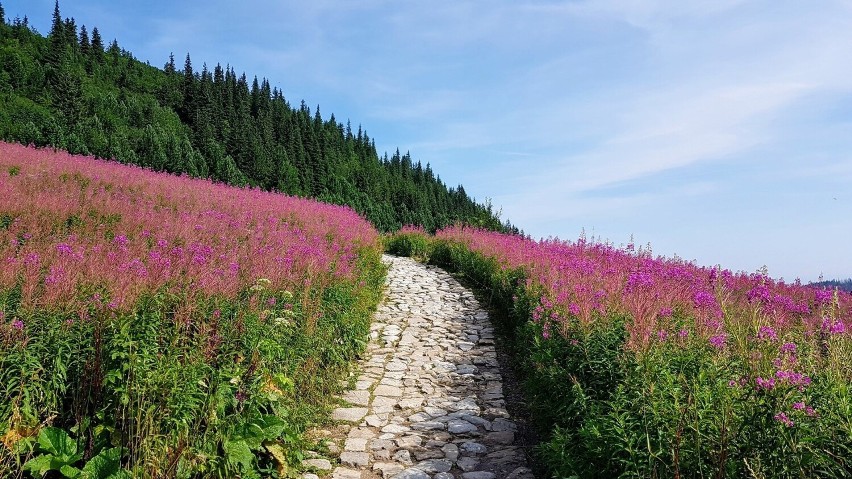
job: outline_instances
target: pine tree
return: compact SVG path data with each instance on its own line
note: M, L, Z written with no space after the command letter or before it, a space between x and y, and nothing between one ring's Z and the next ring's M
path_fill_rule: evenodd
M54 67L58 66L62 58L66 46L65 29L65 24L62 19L59 7L58 0L56 0L52 20L52 24L50 32L48 36L49 40L49 50L46 58L48 63Z
M80 41L80 51L84 56L88 56L90 49L91 49L91 45L88 33L85 25L82 25L80 29L80 35L79 33Z
M94 27L92 31L91 38L91 54L93 58L97 61L99 61L103 58L104 48L103 40L97 27Z
M53 103L57 109L64 123L65 127L68 131L72 130L79 121L82 113L83 105L81 78L74 68L75 63L73 61L70 52L66 52L54 73L51 80Z
M175 60L173 52L171 52L169 57L169 61L164 65L164 71L167 75L171 75L175 73L176 73L176 67Z
M74 18L67 18L64 22L63 28L64 30L64 34L63 38L66 45L76 49L78 46L78 35L76 23Z
M2 2L0 2L0 26L5 27L6 23L5 11L3 7Z

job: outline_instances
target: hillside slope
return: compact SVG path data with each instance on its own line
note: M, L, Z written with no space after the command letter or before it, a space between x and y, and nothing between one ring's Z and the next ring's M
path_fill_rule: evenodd
M26 18L6 24L0 4L0 9L0 105L0 139L39 146L52 146L69 151L143 166L158 170L212 179L235 185L249 185L353 207L382 230L394 230L405 224L419 224L430 230L460 221L492 229L506 229L489 204L480 204L466 194L462 186L448 188L429 166L414 162L408 153L378 156L373 139L361 128L338 122L333 114L324 120L318 107L312 112L303 100L296 108L266 79L250 79L228 67L196 68L188 54L181 69L172 56L162 70L137 60L114 41L106 45L97 28L79 27L74 19L63 19L57 2L52 27L46 38L30 27Z

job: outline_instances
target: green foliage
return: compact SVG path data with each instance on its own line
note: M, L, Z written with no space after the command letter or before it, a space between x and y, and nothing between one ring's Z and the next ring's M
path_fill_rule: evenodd
M79 34L73 19L62 19L57 3L50 32L46 38L22 23L0 27L0 140L47 146L170 172L208 178L238 186L252 186L351 206L385 232L413 223L432 231L457 221L492 229L514 229L501 221L488 202L480 205L460 187L448 187L429 167L413 161L409 153L378 156L373 139L359 127L357 133L331 116L323 120L318 106L314 112L303 102L295 109L267 79L251 81L218 64L212 71L194 68L188 54L183 69L177 71L173 54L162 70L138 61L115 43L106 50L97 27L91 30L91 41L84 25Z
M385 271L378 250L369 249L359 252L359 279L331 284L317 297L304 296L300 291L271 291L260 281L234 301L221 298L196 299L191 292L164 291L142 298L131 313L113 314L95 307L86 312L92 319L78 320L78 312L18 310L19 290L0 291L0 310L22 319L27 325L27 343L3 343L0 329L0 429L16 454L0 456L0 471L16 471L15 460L27 460L23 470L39 478L50 470L68 477L91 478L150 477L166 474L173 477L272 477L301 461L301 432L323 418L352 360L365 348L371 314L380 299ZM270 310L247 314L249 303L265 303L271 296L281 301ZM194 311L191 324L175 319L189 308ZM324 314L312 321L305 308L309 305ZM56 427L39 428L49 416ZM87 298L96 291L80 292Z

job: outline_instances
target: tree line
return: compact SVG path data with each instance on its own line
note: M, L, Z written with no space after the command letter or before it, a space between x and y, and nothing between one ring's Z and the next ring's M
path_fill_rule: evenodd
M249 80L245 73L238 75L233 68L217 64L211 71L205 63L199 70L188 55L180 66L172 54L161 69L139 61L114 40L107 45L96 27L89 30L71 18L62 18L57 0L50 31L46 38L29 25L27 17L7 21L1 3L0 7L0 140L50 147L143 166L156 170L207 178L234 185L257 187L351 206L385 232L409 223L433 230L458 222L491 229L518 232L510 223L501 221L489 202L479 203L469 196L461 185L449 188L430 167L412 159L410 153L377 154L375 142L359 124L356 131L349 122L338 122L333 114L324 120L318 106L312 111L303 100L297 107L291 106L283 92L265 78Z

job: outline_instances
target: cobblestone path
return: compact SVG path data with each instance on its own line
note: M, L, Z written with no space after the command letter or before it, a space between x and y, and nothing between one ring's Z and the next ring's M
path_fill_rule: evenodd
M387 296L377 311L371 330L371 341L354 388L342 396L350 406L333 410L333 419L347 424L342 429L345 438L336 445L329 443L333 453L339 453L339 465L333 467L328 460L319 458L305 461L320 470L325 469L333 479L395 478L400 479L533 479L523 451L514 445L516 426L505 407L501 377L494 346L494 332L488 316L471 293L445 272L437 268L420 264L410 259L385 256L384 260L391 265L387 281Z

